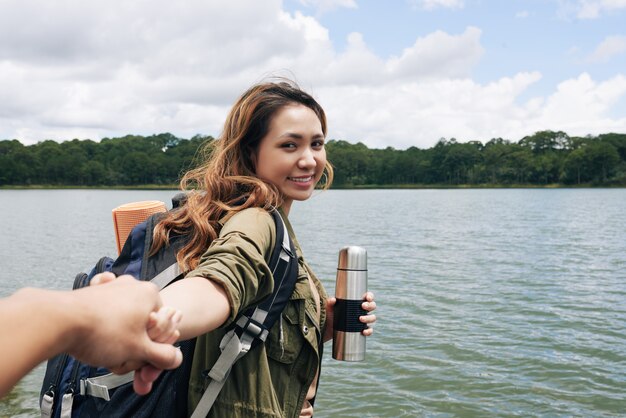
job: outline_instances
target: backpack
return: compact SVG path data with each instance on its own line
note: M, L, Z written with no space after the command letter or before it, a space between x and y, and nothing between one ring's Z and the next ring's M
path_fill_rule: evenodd
M89 366L66 354L61 354L48 360L45 375L40 394L41 417L61 418L82 417L188 417L187 404L188 385L196 340L195 338L177 343L183 354L183 363L176 369L163 371L154 383L150 393L143 396L136 395L132 387L133 373L118 375L111 374L107 369ZM260 303L239 314L220 343L221 355L211 370L203 372L211 381L193 415L198 418L206 416L226 380L233 364L255 346L265 341L273 324L280 316L293 291L297 277L298 266L293 243L286 230L284 222L277 210L272 210L271 214L276 225L276 244L272 252L269 265L274 278L274 292ZM111 271L117 275L130 274L140 280L148 280L156 284L160 289L184 277L185 273L181 272L176 261L176 254L186 241L186 237L182 235L171 236L169 245L163 247L155 254L149 255L154 227L159 221L161 214L155 214L133 228L117 259L102 257L89 274L80 273L75 277L73 289L77 289L88 285L93 276L104 271ZM184 203L185 197L181 192L172 199L173 210Z

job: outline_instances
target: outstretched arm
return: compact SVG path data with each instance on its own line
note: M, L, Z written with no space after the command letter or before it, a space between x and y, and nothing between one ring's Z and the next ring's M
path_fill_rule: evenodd
M161 295L164 304L182 312L182 320L179 326L181 334L180 340L185 340L206 333L223 325L234 318L237 313L245 307L254 305L271 293L273 281L265 279L271 276L271 271L265 260L265 255L270 253L274 240L274 221L269 213L259 208L250 208L235 213L221 228L219 237L213 241L200 260L200 264L183 279L173 283L162 290Z
M157 289L153 284L138 281L129 276L121 277L106 285L90 287L73 291L57 291L28 288L17 291L14 295L0 301L0 332L11 344L0 344L0 396L5 395L17 381L40 362L62 352L67 352L85 363L106 367L120 373L131 371L148 362L161 369L176 368L182 360L181 352L171 345L152 341L147 332L150 313L159 310L161 303Z
M182 312L182 319L179 325L180 339L183 340L203 334L217 328L226 321L230 312L230 304L223 288L211 280L201 277L188 277L172 284L161 291L161 297L165 304Z

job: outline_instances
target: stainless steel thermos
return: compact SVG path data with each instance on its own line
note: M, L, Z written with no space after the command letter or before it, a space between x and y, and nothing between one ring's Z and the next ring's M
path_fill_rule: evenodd
M334 309L333 358L337 360L350 361L364 361L366 348L366 337L360 333L368 326L359 321L359 316L368 314L362 306L367 288L367 251L359 246L346 246L339 251L338 266L337 270L335 294L337 301Z

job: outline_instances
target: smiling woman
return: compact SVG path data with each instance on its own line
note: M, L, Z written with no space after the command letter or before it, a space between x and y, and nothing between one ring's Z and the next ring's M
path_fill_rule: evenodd
M261 143L258 150L258 155L255 159L256 172L258 177L277 186L283 198L282 209L288 214L293 200L305 200L310 197L316 185L321 178L327 163L324 145L324 133L319 119L313 110L303 105L288 105L279 110L271 121L270 128L265 138Z
M163 303L182 311L183 319L179 328L182 339L198 336L189 384L189 405L192 410L199 404L210 381L203 372L212 368L221 353L220 342L239 313L247 311L273 292L274 278L268 262L276 237L276 228L269 211L278 210L294 243L295 256L299 262L295 287L279 321L270 329L267 340L235 363L210 412L211 417L240 417L255 416L288 417L311 416L318 385L323 342L332 339L334 298L329 298L322 284L305 261L288 216L293 202L307 200L319 182L326 176L323 187L329 187L333 176L332 166L327 162L325 149L326 119L324 111L314 98L288 80L254 85L238 99L229 113L220 138L212 143L210 156L206 162L183 177L181 188L188 191L186 204L166 215L155 228L154 252L166 244L173 234L185 233L190 239L177 255L178 264L187 272L186 278L162 290ZM372 293L363 294L362 308L368 312L359 319L366 324L373 324L377 318L371 313L376 307ZM362 331L366 337L372 334L371 327Z

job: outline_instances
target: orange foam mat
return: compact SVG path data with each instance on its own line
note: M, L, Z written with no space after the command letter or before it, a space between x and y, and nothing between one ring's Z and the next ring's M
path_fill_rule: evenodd
M133 227L142 222L155 213L166 212L167 210L164 202L152 200L154 201L143 201L124 204L112 210L113 221L115 230L118 255L123 247Z

